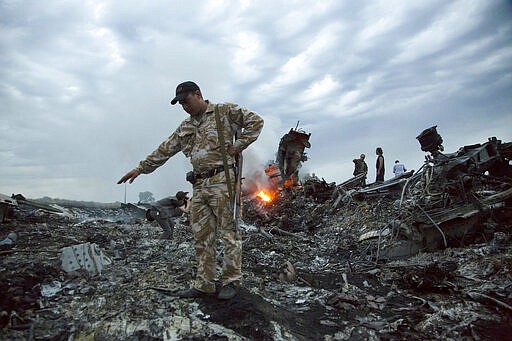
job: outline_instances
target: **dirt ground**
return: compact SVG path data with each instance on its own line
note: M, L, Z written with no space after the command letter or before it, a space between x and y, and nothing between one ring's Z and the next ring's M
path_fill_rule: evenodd
M15 231L18 237L15 244L0 249L0 340L378 340L385 339L506 340L512 335L512 259L510 239L511 222L499 224L463 245L391 260L376 259L373 251L374 241L358 241L361 234L381 227L397 214L395 200L383 197L349 203L334 209L332 199L304 195L304 191L285 192L271 204L246 199L244 216L243 271L244 278L241 291L234 299L224 302L212 298L194 299L177 299L166 292L187 287L195 272L194 248L189 226L182 217L172 241L159 240L160 230L157 224L146 221L137 209L126 207L117 209L65 207L63 215L21 206L0 226L0 239ZM87 272L66 273L62 268L61 256L63 248L83 243L96 244L111 261L97 276L89 276Z

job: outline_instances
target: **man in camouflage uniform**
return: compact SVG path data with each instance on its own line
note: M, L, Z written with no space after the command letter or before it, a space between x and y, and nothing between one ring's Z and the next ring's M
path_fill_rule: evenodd
M361 154L359 159L353 159L354 165L355 163L354 168L353 175L356 176L363 173L367 175L368 169L367 165L365 161L365 154ZM366 176L364 176L361 180L361 186L365 187L366 183Z
M203 98L200 88L193 82L188 81L177 85L176 95L171 104L179 103L190 116L182 122L172 135L163 142L136 167L121 178L118 183L131 182L139 175L150 173L162 165L171 157L180 151L190 158L193 167L195 179L190 211L190 219L195 241L196 258L198 263L196 277L191 288L177 293L176 296L191 298L215 293L216 245L218 237L224 242L222 274L222 287L217 296L220 299L229 299L235 296L238 290L241 278L242 243L233 229L233 208L227 185L227 179L223 165L223 148L226 153L231 188L234 188L235 176L234 169L235 157L257 139L263 127L263 120L258 114L230 103L214 104ZM215 114L216 107L220 117L220 128L223 133L225 144L224 148L220 147ZM243 129L241 134L233 143L233 137L238 129Z

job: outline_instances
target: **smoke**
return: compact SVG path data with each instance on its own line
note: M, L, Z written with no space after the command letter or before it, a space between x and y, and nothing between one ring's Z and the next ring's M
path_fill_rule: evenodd
M252 170L245 176L243 181L242 188L242 192L243 196L247 196L252 194L256 194L259 190L264 189L268 189L272 187L271 182L270 184L269 179L264 172L264 170Z

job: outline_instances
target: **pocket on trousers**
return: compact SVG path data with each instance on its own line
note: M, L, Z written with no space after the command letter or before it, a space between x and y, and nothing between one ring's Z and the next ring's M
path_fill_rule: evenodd
M197 228L192 227L192 231L194 236L194 238L196 241L200 241L205 240L207 236L211 233L212 233L212 229L208 227L203 227L205 226Z

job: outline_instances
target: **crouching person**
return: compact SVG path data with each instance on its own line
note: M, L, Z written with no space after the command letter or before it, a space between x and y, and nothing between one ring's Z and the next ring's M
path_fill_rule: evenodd
M163 232L159 239L173 239L173 232L175 223L174 218L182 216L183 213L189 213L190 200L187 196L188 192L178 191L175 196L170 196L160 200L155 203L146 212L146 218L150 221L157 221L163 231Z

